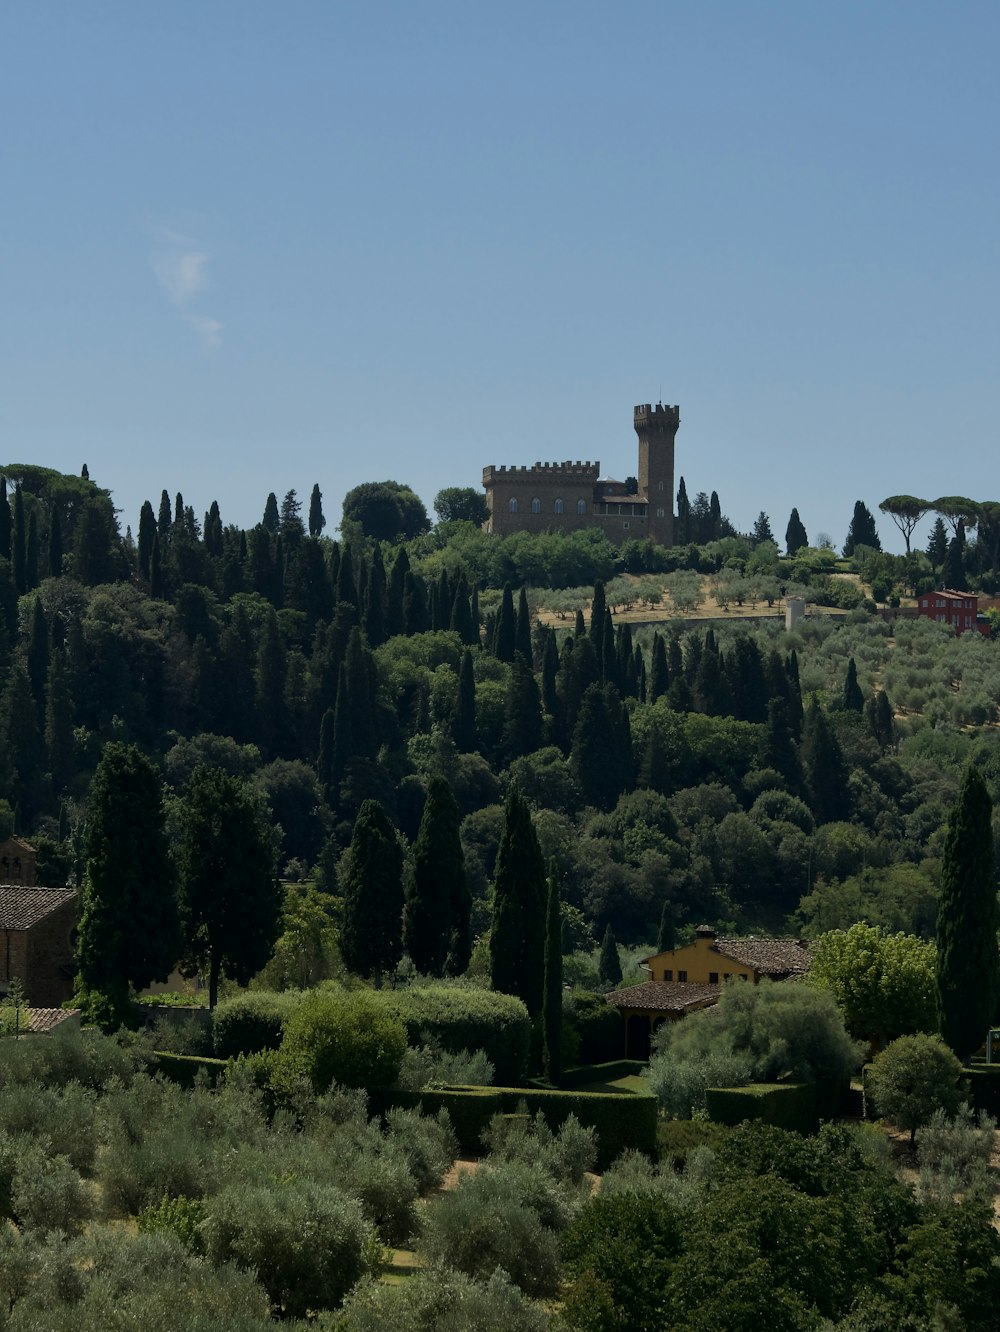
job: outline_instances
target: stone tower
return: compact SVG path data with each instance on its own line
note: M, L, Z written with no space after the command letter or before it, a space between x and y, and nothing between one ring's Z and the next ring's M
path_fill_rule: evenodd
M659 544L672 545L674 537L674 460L675 438L680 422L679 406L652 405L648 404L634 406L634 428L638 437L638 493L648 504L647 534Z

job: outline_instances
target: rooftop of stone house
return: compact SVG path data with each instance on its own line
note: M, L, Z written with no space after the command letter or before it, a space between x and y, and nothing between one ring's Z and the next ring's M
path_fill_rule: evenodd
M63 888L31 888L18 886L2 885L0 889L0 930L25 930L38 923L54 911L77 896L76 890Z

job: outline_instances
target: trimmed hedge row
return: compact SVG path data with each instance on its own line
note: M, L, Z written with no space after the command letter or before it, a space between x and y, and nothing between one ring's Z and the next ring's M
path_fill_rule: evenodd
M503 1087L456 1087L418 1092L405 1092L393 1089L368 1095L370 1113L383 1115L396 1106L421 1109L425 1114L436 1114L441 1108L447 1111L461 1149L471 1155L482 1150L482 1135L493 1115L518 1113L523 1107L530 1115L540 1111L551 1128L557 1129L572 1112L584 1127L594 1127L597 1137L597 1169L603 1170L627 1148L633 1148L654 1157L656 1152L657 1103L655 1097L629 1093L594 1093Z
M605 1063L582 1065L564 1070L560 1082L561 1088L573 1088L590 1083L611 1082L630 1076L638 1076L649 1066L645 1063L637 1060L620 1059Z
M825 1081L810 1083L753 1084L735 1088L711 1088L706 1090L706 1106L709 1117L714 1122L731 1126L750 1120L758 1120L782 1128L810 1134L818 1131L821 1120L833 1118L840 1110L845 1090L840 1084Z
M199 1071L203 1070L207 1073L211 1085L215 1086L228 1065L228 1060L201 1056L195 1056L164 1052L154 1052L154 1070L161 1073L168 1079L186 1088L192 1087Z
M527 1010L521 1000L504 994L463 985L414 985L402 990L382 993L380 997L388 1012L405 1024L409 1046L419 1046L427 1036L450 1053L483 1050L493 1065L497 1083L516 1083L524 1078L530 1049L531 1027Z
M273 992L265 991L251 991L221 1002L214 1012L213 1039L216 1056L223 1059L277 1049L281 1044L285 1023L302 999L301 993L296 991Z

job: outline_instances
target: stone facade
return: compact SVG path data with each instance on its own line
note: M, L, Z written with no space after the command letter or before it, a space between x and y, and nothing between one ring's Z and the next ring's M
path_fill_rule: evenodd
M490 514L484 529L495 533L567 531L596 527L604 531L615 544L648 538L662 545L673 544L674 526L673 502L675 436L680 423L679 407L647 404L634 406L633 423L638 439L637 492L629 493L624 482L600 477L600 462L535 463L531 466L487 466L482 473Z
M32 888L36 883L36 852L34 847L17 836L12 836L0 843L0 884L19 885Z

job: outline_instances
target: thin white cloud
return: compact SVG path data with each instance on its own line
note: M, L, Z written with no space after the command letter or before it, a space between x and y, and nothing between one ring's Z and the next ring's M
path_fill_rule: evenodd
M185 318L195 331L202 350L209 353L221 345L222 340L221 336L223 325L220 321L210 317L194 313L186 313Z
M206 354L221 346L222 322L207 315L186 309L190 304L208 285L208 267L210 255L200 242L190 236L169 228L158 227L153 230L154 250L151 259L154 274L169 302L183 312L183 316L194 330L201 348Z

